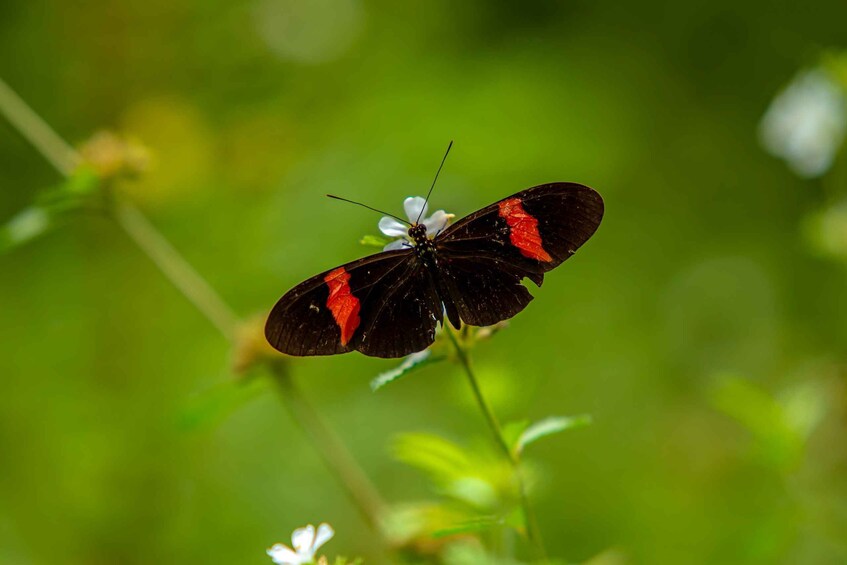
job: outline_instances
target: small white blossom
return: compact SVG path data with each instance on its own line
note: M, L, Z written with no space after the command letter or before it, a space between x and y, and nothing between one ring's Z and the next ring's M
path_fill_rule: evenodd
M808 178L821 176L830 168L842 142L847 128L847 101L841 88L822 70L815 69L802 72L783 90L775 97L760 123L760 138L767 151L786 160L792 170L799 175Z
M404 210L411 224L419 223L426 225L427 237L433 237L447 226L454 215L445 213L444 210L438 210L431 215L427 217L428 207L424 198L420 197L409 197L404 200ZM411 247L412 243L408 235L409 227L393 218L384 215L378 225L381 232L390 237L400 238L386 245L383 250L393 250Z
M276 544L267 550L267 553L277 565L303 565L313 562L318 549L333 537L334 531L327 523L321 523L316 530L314 526L310 524L293 532L291 540L293 549L283 544Z

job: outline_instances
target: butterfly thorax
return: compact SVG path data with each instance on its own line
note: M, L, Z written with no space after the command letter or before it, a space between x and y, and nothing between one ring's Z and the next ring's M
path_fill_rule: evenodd
M413 241L416 254L422 259L427 262L434 260L435 256L435 246L432 239L427 236L427 230L425 224L416 224L409 228L408 233L409 237Z

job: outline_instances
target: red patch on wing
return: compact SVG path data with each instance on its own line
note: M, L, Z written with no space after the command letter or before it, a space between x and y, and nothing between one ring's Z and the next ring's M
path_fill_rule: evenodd
M328 273L324 278L329 288L329 296L326 303L341 331L341 345L346 346L359 324L360 301L352 294L349 284L350 275L342 266Z
M519 198L510 198L499 202L499 215L505 219L510 229L510 242L526 257L545 262L550 262L554 259L543 249L541 236L539 232L537 219L524 210Z

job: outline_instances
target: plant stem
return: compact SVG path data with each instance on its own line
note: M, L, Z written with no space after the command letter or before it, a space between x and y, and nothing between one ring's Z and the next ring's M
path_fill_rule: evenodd
M114 216L117 222L129 236L148 256L171 283L231 342L234 338L238 319L234 313L203 277L201 277L136 207L122 199L117 199L114 208Z
M232 310L201 275L194 269L136 207L124 199L115 200L113 215L116 221L140 249L150 258L160 271L230 342L234 342L238 318ZM280 362L269 362L271 371L282 392L282 399L329 469L346 491L369 525L376 529L385 506L375 488L342 443L307 401L288 374L286 368ZM82 160L77 151L64 140L0 79L0 111L19 132L65 177L71 176Z
M294 419L311 441L313 446L329 468L335 471L334 475L338 483L345 491L363 518L375 531L379 532L382 518L386 506L377 490L353 458L343 443L296 387L285 364L278 362L270 362L270 370L284 400Z
M530 504L519 461L505 440L499 421L482 393L479 383L471 366L470 359L467 351L459 341L453 329L445 324L446 333L455 349L460 363L466 375L476 401L485 418L499 448L512 467L518 489L521 506L526 520L527 536L534 546L542 560L546 561L546 554L535 515Z
M69 176L80 162L80 158L76 151L68 144L0 78L0 109L12 125L64 176Z
M484 416L494 437L496 443L510 462L514 462L511 450L505 440L502 433L502 429L496 416L484 396L482 392L477 379L470 365L470 359L465 349L459 342L453 330L449 326L445 326L449 337L457 353L458 358L465 372L476 401Z

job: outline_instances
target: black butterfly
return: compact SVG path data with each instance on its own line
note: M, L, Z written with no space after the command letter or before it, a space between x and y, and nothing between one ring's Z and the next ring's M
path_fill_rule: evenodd
M407 231L412 244L405 249L380 252L317 275L292 288L274 305L265 327L266 338L273 347L286 354L300 356L341 354L355 350L372 357L397 358L422 350L434 342L436 325L446 316L455 329L463 323L476 326L492 325L522 311L533 298L521 281L526 277L540 287L545 273L569 258L598 228L605 208L601 197L594 189L575 183L551 183L530 188L488 206L460 220L430 238L425 225L414 221Z

